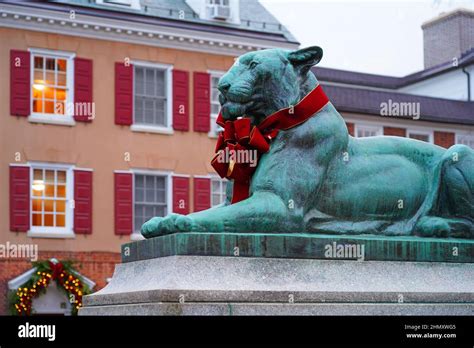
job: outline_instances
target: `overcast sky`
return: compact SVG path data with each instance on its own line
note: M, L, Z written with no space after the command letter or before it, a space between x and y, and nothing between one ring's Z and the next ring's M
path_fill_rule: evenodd
M259 0L279 20L284 24L301 43L302 47L317 45L324 49L324 57L319 66L386 75L403 76L423 69L423 46L421 24L441 13L462 7L474 10L474 0L326 0Z

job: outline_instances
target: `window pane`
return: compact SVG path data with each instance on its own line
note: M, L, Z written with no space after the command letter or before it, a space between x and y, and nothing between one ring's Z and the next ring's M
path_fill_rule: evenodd
M34 68L37 69L43 69L43 61L44 63L43 57L41 57L35 56L34 59Z
M135 93L138 94L143 95L144 93L144 73L143 68L135 67Z
M157 70L156 73L156 95L159 96L165 97L166 96L165 89L165 71L161 70Z
M218 194L212 194L212 204L213 206L217 205L221 203L220 200L220 195Z
M53 212L54 210L54 200L44 200L44 211L49 212Z
M33 174L34 181L35 180L42 180L43 178L43 170L39 169L34 169Z
M216 180L212 180L212 191L216 193L219 192L220 186L220 182Z
M61 214L56 214L56 227L65 227L65 215Z
M159 216L162 217L166 216L166 206L157 206L155 212L155 216Z
M66 189L65 185L58 185L57 188L57 197L61 198L65 198L66 196Z
M33 199L32 204L32 209L33 211L37 211L41 212L42 210L42 200L40 199Z
M143 218L144 214L144 206L139 204L135 205L135 217L142 218Z
M148 97L145 101L144 115L145 117L145 123L150 124L154 124L154 103L152 99L148 99Z
M214 114L218 114L220 110L220 105L216 104L211 104L211 113Z
M52 100L54 100L55 96L55 89L50 87L45 87L44 92L44 98Z
M44 193L46 197L54 197L54 185L50 184L46 184L45 187Z
M421 134L411 133L409 135L410 138L420 140L425 142L429 142L429 136L425 134Z
M54 114L54 101L45 101L44 113Z
M57 182L60 183L66 183L66 172L64 171L57 171Z
M62 73L58 73L57 78L57 85L60 86L64 86L66 85L67 77L66 79L66 74Z
M45 84L49 85L54 86L56 81L55 80L55 74L56 73L47 71L45 77Z
M146 89L145 94L148 96L155 96L155 70L153 69L146 69L145 76L146 85Z
M135 200L138 202L143 202L144 200L144 192L143 188L136 188L135 193Z
M58 71L65 72L66 72L67 65L67 61L63 59L58 59L57 61Z
M135 122L138 123L143 123L144 121L143 99L144 98L138 97L136 97L135 100Z
M43 78L44 78L43 71L44 70L35 70L34 73L34 83L42 84L44 83Z
M153 217L154 217L154 211L153 206L146 206L145 209L145 221L147 221Z
M155 202L155 193L154 189L146 189L145 194L145 201L148 202Z
M46 214L45 212L44 217L44 226L49 226L53 227L54 225L54 215L52 214Z
M55 59L53 58L46 58L46 64L45 68L46 70L50 70L54 71L55 69Z
M33 214L32 217L33 222L32 220L33 227L34 226L42 226L42 217L41 213L39 214Z
M54 177L55 173L55 171L53 170L46 170L45 173L45 179L46 183L54 183L55 181Z
M166 126L165 117L165 100L163 99L157 99L159 100L155 100L155 109L156 113L155 120L155 124L159 125Z
M156 198L156 202L163 203L165 203L166 199L165 198L165 190L161 190L161 189L156 191L157 196Z
M55 95L56 101L64 101L66 98L66 91L67 90L58 88L56 89L55 90Z
M66 202L65 200L56 200L56 212L63 212L63 213L65 212Z
M164 191L165 187L165 177L158 177L157 175L156 180L156 188L159 189L163 189Z
M136 187L142 187L140 188L144 187L144 176L142 175L136 175L135 178L135 183Z

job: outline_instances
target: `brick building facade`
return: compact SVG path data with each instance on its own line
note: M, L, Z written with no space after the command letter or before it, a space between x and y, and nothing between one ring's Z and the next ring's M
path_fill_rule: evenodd
M5 92L0 97L0 137L4 155L0 160L0 183L3 188L0 203L0 245L37 245L39 250L39 260L76 260L79 273L91 281L96 291L104 286L113 273L114 264L120 262L120 245L131 239L140 239L140 225L150 218L174 212L186 214L221 203L225 196L225 181L216 176L210 164L217 135L215 125L218 109L216 84L219 78L234 62L234 58L249 51L274 47L292 49L299 47L297 41L256 1L176 1L164 3L134 0L117 2L72 0L68 1L27 2L5 1L0 4L0 61L10 63L0 66L0 82ZM7 294L32 267L28 259L0 257L0 314L6 314Z

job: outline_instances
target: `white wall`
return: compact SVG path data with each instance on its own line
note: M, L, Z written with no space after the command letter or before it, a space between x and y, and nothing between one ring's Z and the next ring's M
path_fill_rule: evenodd
M406 87L401 88L397 91L404 93L407 93L417 95L449 99L458 100L467 100L468 93L467 90L467 76L460 68L455 70L423 81ZM474 64L465 69L471 71L471 100L472 98L472 89L474 85Z

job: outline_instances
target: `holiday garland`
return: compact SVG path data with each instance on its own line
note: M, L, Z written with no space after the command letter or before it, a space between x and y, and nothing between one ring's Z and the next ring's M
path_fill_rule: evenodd
M32 315L32 300L45 292L52 279L57 282L58 288L64 291L71 305L71 314L75 316L82 305L82 296L90 293L89 287L80 279L72 266L72 261L54 262L48 261L32 262L36 271L29 280L20 287L16 292L12 292L10 299L10 309L13 315Z

